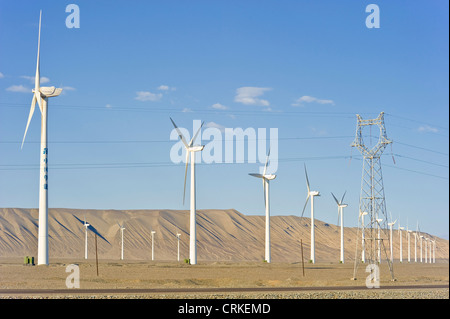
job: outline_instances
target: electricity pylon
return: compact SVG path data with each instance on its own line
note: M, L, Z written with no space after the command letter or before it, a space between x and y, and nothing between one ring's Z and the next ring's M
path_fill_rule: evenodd
M387 226L388 220L383 182L381 162L381 156L387 145L393 142L387 138L384 120L384 111L377 118L373 119L363 120L361 116L357 114L357 121L356 136L351 146L357 147L363 156L363 165L359 206L360 216L363 212L367 214L366 218L359 219L358 225L358 229L362 228L365 233L363 234L364 240L360 248L365 249L365 258L369 264L380 264L382 259L381 252L383 251L390 270L392 280L394 280L393 267L391 262L387 255L383 241L388 239L389 234ZM367 127L371 128L373 125L379 128L379 136L377 144L373 146L367 146L363 140L363 129ZM356 270L360 260L357 248L355 259L354 278L356 278ZM360 242L358 237L357 242Z

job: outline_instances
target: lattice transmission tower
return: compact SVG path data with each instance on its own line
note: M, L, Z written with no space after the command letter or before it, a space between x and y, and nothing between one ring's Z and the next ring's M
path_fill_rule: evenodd
M363 157L363 164L359 206L359 222L358 229L363 232L356 236L361 236L360 246L357 244L355 259L354 278L356 278L356 273L357 267L360 262L372 264L380 264L382 260L382 253L388 264L392 279L394 281L393 267L385 248L384 241L389 242L388 219L383 182L382 168L381 163L381 156L385 148L393 142L387 138L384 120L384 111L377 118L364 120L358 113L357 116L356 138L350 146L358 148ZM366 127L372 132L371 128L375 126L379 128L379 135L378 142L373 146L365 144L363 138L363 131Z

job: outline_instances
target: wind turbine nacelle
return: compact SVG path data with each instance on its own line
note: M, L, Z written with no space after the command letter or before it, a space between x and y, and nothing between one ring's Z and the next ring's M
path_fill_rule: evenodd
M264 178L268 180L272 180L276 178L276 175L272 174L267 174L262 176L264 177Z
M348 206L348 204L340 204L339 206L342 208L344 208Z
M201 145L197 146L193 146L189 147L188 151L189 150L191 152L195 152L202 151L204 147L204 145Z
M45 97L54 97L60 95L62 91L62 88L57 88L53 86L51 87L40 87L40 93ZM33 94L35 92L34 88L33 90Z
M310 196L320 196L320 193L317 191L311 191L310 194Z

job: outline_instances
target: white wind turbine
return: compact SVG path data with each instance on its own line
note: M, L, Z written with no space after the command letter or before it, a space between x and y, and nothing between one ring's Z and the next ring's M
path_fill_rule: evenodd
M57 96L61 93L62 89L53 87L40 87L40 44L41 22L42 11L40 11L39 26L37 61L35 80L35 87L32 91L33 93L33 97L27 123L21 147L22 149L24 143L28 128L35 109L36 101L41 112L41 137L40 160L39 209L38 245L38 265L49 265L48 244L48 158L47 135L47 122L48 98Z
M170 119L186 149L186 166L184 183L183 202L184 205L185 197L187 170L190 156L191 162L191 177L190 200L190 249L189 253L190 257L189 263L193 265L197 264L197 258L196 235L196 212L195 181L195 152L203 151L204 145L192 146L199 133L204 123L203 121L197 132L193 136L193 137L189 143L189 145L180 130L176 125L170 117Z
M402 243L402 230L404 230L404 227L401 227L400 224L400 219L399 221L398 228L400 244L399 259L400 263L404 262L403 261L403 257L402 259L403 254Z
M152 262L154 259L154 237L155 231L152 230L151 232L152 240Z
M432 263L432 240L433 239L429 238L429 263Z
M88 228L90 225L90 224L86 222L86 217L84 217L84 224L83 224L85 228L85 259L88 259L88 238L87 231L88 233Z
M423 238L426 240L425 245L425 263L428 263L428 238Z
M381 249L380 245L381 237L381 233L380 235L381 228L380 223L384 220L382 219L376 219L378 231L378 262L381 263Z
M436 241L434 238L433 243L433 263L435 263L435 255L436 245Z
M392 263L393 261L393 226L396 222L398 220L396 220L393 222L391 221L388 225L390 229L390 257ZM392 220L392 216L391 219Z
M365 263L365 231L364 216L368 215L368 212L361 212L360 210L359 217L360 219L361 217L362 229L362 262Z
M123 227L123 223L122 225L118 223L119 229L120 227L121 235L121 260L125 259L124 258L124 236L123 236L125 228Z
M306 167L304 164L307 187L308 192L305 204L302 213L302 218L306 208L309 198L311 198L311 262L315 264L315 242L314 211L314 197L316 196L320 196L320 193L317 191L311 191L308 177Z
M338 226L339 224L339 216L340 218L341 229L340 240L340 262L344 264L344 235L343 214L344 208L348 206L348 205L343 203L343 201L344 197L346 193L345 191L340 201L339 202L333 193L331 193L338 207Z
M267 167L270 155L270 149L269 149L264 169L263 174L249 173L250 175L257 178L261 178L263 183L264 198L265 206L265 261L269 264L271 261L270 238L270 214L269 191L269 181L275 179L276 175L271 174L267 174Z
M176 234L177 238L177 260L180 261L180 238L181 234L179 233Z

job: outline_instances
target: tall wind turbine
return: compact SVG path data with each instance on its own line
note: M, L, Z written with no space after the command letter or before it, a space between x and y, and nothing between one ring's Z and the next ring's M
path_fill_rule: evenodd
M87 236L88 228L90 225L90 224L86 222L86 217L84 217L85 236L85 259L88 259L88 240Z
M393 226L396 222L398 220L396 220L393 222L391 221L388 225L390 229L390 257L392 263L393 261ZM392 216L391 219L392 220Z
M360 210L359 217L360 219L361 217L362 231L362 255L361 253L362 260L361 260L364 264L365 262L365 231L364 216L368 215L368 212L361 212Z
M276 175L271 174L267 174L267 165L269 160L270 154L270 149L269 149L264 169L263 174L250 173L248 174L254 177L261 178L263 183L264 198L265 204L265 261L270 264L271 260L270 237L270 215L269 192L269 181L275 179Z
M339 202L333 193L331 193L338 207L338 226L339 224L339 216L340 218L341 229L340 244L340 262L344 264L344 234L343 215L343 209L349 205L343 203L343 201L344 197L346 193L345 191L340 201Z
M314 197L316 196L320 196L320 193L317 191L311 191L308 177L306 167L304 164L307 187L308 192L305 204L302 213L302 218L306 208L309 198L311 198L311 262L315 264L315 242L314 211Z
M197 132L193 136L190 142L188 143L183 135L172 119L170 119L186 149L186 165L184 182L183 203L184 204L185 199L186 181L189 158L190 156L191 162L191 174L190 203L190 249L189 253L190 257L190 264L194 265L197 264L197 258L196 235L196 215L195 178L195 152L199 152L203 150L204 145L194 146L193 144L199 133L204 123L203 121Z
M407 226L407 231L408 247L408 263L412 262L411 261L411 242L410 244L411 240L410 238L411 236L412 230L409 230Z
M435 263L435 255L436 245L436 241L434 238L433 243L433 263Z
M125 228L123 227L123 223L122 225L118 223L121 233L121 260L125 259L124 258L124 236L123 236Z
M62 89L53 87L40 87L40 44L41 22L42 12L40 10L38 43L36 72L35 77L35 87L32 91L33 93L33 97L26 127L21 147L22 149L28 129L37 101L41 114L41 137L40 160L39 208L38 246L38 265L49 265L48 244L48 158L47 135L47 122L48 98L57 96L61 93Z

